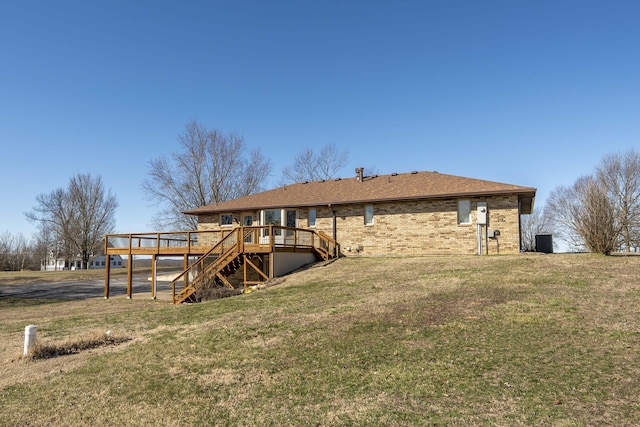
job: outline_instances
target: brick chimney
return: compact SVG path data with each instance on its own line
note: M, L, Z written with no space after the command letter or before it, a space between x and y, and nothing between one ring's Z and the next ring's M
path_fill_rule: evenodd
M356 175L357 175L356 178L359 182L363 182L364 174L364 168L360 167L359 167L355 169Z

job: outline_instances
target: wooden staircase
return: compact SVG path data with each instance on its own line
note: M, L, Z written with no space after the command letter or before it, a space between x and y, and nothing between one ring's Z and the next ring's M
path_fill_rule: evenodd
M174 290L176 281L183 280L190 275L195 276L173 299L174 304L178 304L186 301L193 301L195 293L199 290L207 286L213 287L222 285L234 290L234 288L227 278L237 271L242 265L242 254L239 247L239 242L237 242L230 247L219 256L214 255L224 246L225 241L234 237L234 235L230 234L194 263L181 274L173 280L173 284Z
M319 244L314 246L316 253L325 261L332 259L337 257L337 250L335 242L332 238L322 231L316 232L316 233L319 238Z
M263 282L271 278L251 261L251 257L257 253L251 249L258 246L246 244L247 241L257 241L257 230L250 227L237 227L234 231L225 236L214 246L173 280L172 286L173 290L173 304L179 304L185 302L196 302L198 291L205 288L226 287L230 289L236 289L228 279L241 268L248 265L256 271ZM315 236L314 243L310 247L317 256L326 261L338 256L337 243L325 233L312 231ZM274 253L275 244L266 245L267 253ZM176 295L176 284L181 281L184 283L183 287ZM273 228L270 228L270 242L274 241ZM251 240L252 233L256 238ZM245 286L247 285L245 270Z

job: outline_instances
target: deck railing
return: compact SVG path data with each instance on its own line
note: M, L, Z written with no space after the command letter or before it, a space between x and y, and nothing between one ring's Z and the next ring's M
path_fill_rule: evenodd
M133 233L125 234L107 234L105 237L105 246L107 251L112 254L119 253L126 253L130 250L134 252L154 252L158 253L163 250L168 251L175 250L188 253L194 251L201 246L213 246L219 241L223 239L225 235L231 232L231 230L218 230L214 231L188 231L166 232Z
M246 226L231 228L227 230L160 232L117 234L109 234L105 236L105 249L107 254L167 254L204 253L231 234L236 233L239 228L244 244L251 244L268 245L279 248L315 248L335 256L337 252L337 246L335 241L324 233L313 230L272 225L263 226Z
M237 228L234 233L230 233L196 261L172 280L172 297L173 303L182 302L196 291L199 282L200 286L210 280L219 272L214 269L216 265L220 269L226 265L222 264L228 262L234 257L241 253L242 241L242 236L247 236L242 228ZM183 290L176 294L176 286L178 282L183 282Z
M315 250L326 260L337 256L337 246L334 240L324 233L305 229L269 225L267 226L245 226L237 227L228 233L197 260L172 280L172 287L173 303L181 302L192 294L205 283L216 280L216 275L223 284L233 287L220 273L230 263L237 263L236 258L243 254L252 253L271 253L280 248L293 251L300 250ZM266 272L259 272L265 280L270 279ZM177 286L178 282L182 282L182 290L178 291Z
M154 261L158 257L183 257L185 273L181 274L186 289L194 273L199 274L203 269L206 257L214 260L231 247L236 246L239 254L264 254L278 252L314 251L327 261L339 256L339 248L335 240L321 231L271 225L264 226L243 226L213 231L191 231L114 234L105 235L105 254L109 256L114 255L122 255L131 260L138 255L150 255ZM130 298L132 293L133 262L128 261L127 294ZM105 298L109 297L110 270L108 261L105 270ZM200 266L189 267L189 260L196 256L196 263L203 262ZM155 263L152 263L152 276L155 284ZM155 287L152 293L155 298Z

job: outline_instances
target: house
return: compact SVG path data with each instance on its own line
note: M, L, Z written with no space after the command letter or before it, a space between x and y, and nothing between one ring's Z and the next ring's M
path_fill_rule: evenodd
M92 258L89 262L88 269L104 269L106 262L106 255L101 255ZM123 268L123 258L119 255L115 255L110 257L110 268Z
M198 230L163 232L116 234L105 236L105 252L108 256L125 255L132 261L138 255L150 256L152 263L152 298L156 296L156 261L162 257L183 257L183 271L172 279L172 300L175 304L203 299L209 290L224 287L236 290L259 284L288 273L315 260L330 260L340 256L373 255L488 254L518 253L521 249L520 216L532 212L536 192L535 188L430 172L414 172L399 174L365 176L363 168L356 168L356 177L293 184L185 212L198 217ZM132 298L133 282L133 262L128 262L127 297ZM110 266L105 269L105 299L110 296Z
M50 250L47 257L43 260L41 260L40 269L42 271L53 271L72 270L81 269L82 263L80 259L76 257L70 260L60 256L52 250Z
M70 261L66 260L63 258L56 258L51 251L49 258L41 262L41 271L79 270L84 268L81 259L74 259ZM106 256L102 255L91 258L89 262L88 269L105 269L105 264ZM119 255L111 256L111 268L119 268L123 267L123 258Z
M41 266L40 264L41 271L55 271L68 270L70 267L69 263L67 263L65 259L61 258L56 258L51 256L46 259L41 261Z
M307 228L326 233L340 245L342 255L376 255L481 254L501 254L518 253L521 249L520 216L532 212L536 192L534 188L426 171L395 174L366 176L363 168L357 168L355 177L293 184L185 212L198 217L198 231L225 231L238 226L267 225L271 224L287 227Z

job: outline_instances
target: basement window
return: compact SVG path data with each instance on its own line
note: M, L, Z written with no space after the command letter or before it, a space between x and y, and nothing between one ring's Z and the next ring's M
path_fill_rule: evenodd
M458 200L458 214L457 216L458 224L471 224L471 204L470 200L465 199L461 200Z
M373 205L365 205L364 210L364 224L367 225L373 225L374 223L374 210Z

